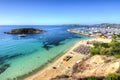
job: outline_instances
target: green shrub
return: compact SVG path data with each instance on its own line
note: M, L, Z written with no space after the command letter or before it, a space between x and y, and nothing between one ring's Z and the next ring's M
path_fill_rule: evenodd
M101 43L101 47L108 48L110 47L109 43Z
M94 76L90 76L92 77L88 77L88 80L98 80L98 78Z
M100 51L99 50L101 49L97 48L91 48L90 54L93 55L100 54Z
M105 54L105 50L101 48L100 51L100 55L104 55Z
M117 37L115 36L113 36L112 41L111 43L108 43L96 42L92 45L95 47L91 48L90 53L91 57L93 55L99 54L97 55L113 55L117 58L120 58L119 54L120 56L120 42L117 41Z
M120 37L120 34L118 34L117 37Z
M96 48L102 47L101 46L102 43L100 42L96 42L92 44L94 45L93 46Z
M106 80L119 80L119 76L115 73L111 73L107 75L105 79Z
M108 60L103 61L106 63L109 63L111 60L108 59Z
M115 54L114 57L116 58L120 58L120 54Z

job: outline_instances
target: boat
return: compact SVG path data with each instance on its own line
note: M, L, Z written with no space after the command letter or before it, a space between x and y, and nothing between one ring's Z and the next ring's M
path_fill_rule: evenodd
M21 35L17 35L20 37L26 37L26 34L19 34Z

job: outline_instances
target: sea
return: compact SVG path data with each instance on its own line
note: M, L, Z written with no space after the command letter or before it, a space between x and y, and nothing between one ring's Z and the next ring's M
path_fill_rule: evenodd
M67 29L74 28L81 28L81 26L64 26L46 25L48 26L42 25L9 25L3 26L1 24L0 29L0 80L13 80L18 78L18 77L30 74L36 70L37 70L43 67L48 64L53 60L56 58L58 58L71 48L74 44L81 40L84 40L92 38L90 37L78 34L71 33L67 32ZM4 32L8 32L12 30L17 28L35 28L45 30L46 32L38 34L27 34L26 37L20 37L16 34L4 34Z

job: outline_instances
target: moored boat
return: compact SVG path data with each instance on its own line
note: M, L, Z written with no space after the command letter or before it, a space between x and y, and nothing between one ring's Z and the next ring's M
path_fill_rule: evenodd
M21 35L17 35L20 37L26 37L26 34L19 34Z

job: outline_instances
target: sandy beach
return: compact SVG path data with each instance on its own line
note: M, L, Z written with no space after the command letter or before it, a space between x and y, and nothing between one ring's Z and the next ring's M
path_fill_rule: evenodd
M72 46L74 47L72 47L62 56L58 59L52 63L48 65L48 66L34 74L30 76L29 76L23 80L50 80L52 78L56 77L58 75L64 74L68 74L72 72L73 71L71 71L73 66L77 61L81 60L81 59L86 57L86 55L77 53L72 51L74 50L72 49L74 49L80 45L87 45L87 41L91 41L95 40L96 41L109 42L112 40L110 39L96 38L91 38L93 39L83 40L80 41L74 45ZM65 62L64 60L63 62L63 58L67 57L65 56L71 56L73 57L69 60ZM52 68L55 67L55 69Z

